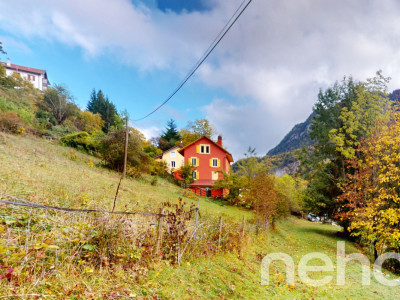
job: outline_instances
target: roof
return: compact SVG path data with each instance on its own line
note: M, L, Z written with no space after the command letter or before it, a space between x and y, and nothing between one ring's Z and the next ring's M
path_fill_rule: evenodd
M44 74L47 78L46 72L47 71L39 69L27 67L14 64L9 64L2 62L0 62L3 66L9 69L12 69L18 71L23 71L31 73L40 74Z
M199 179L201 180L195 180L192 184L191 182L190 186L213 186L215 182L216 181L210 180L203 180Z
M181 148L183 147L182 144L178 144L178 145L172 147L159 154L155 156L153 156L154 159L157 158L161 157L166 153L177 148Z
M200 140L204 138L208 140L216 146L222 150L227 154L227 157L229 162L233 162L233 158L231 154L224 148L212 140L208 137L207 136L203 136L201 137L195 141L179 150L177 151L182 154L183 154L184 150L189 147L191 146Z

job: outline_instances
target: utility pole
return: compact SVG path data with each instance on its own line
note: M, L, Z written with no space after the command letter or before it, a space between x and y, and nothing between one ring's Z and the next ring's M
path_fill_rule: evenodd
M122 178L125 178L126 176L127 161L128 149L128 143L129 133L128 120L128 116L126 116L126 128L125 143L124 158L124 162Z
M128 149L128 141L129 133L128 120L128 116L126 116L126 129L125 134L126 132L125 139L124 160L123 172L118 185L114 199L112 211L113 213L115 208L118 194L122 179L124 179L126 176L127 159Z

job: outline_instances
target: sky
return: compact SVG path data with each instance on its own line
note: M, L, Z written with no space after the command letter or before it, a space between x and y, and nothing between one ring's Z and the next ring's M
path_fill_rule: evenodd
M278 144L294 125L305 120L312 111L319 89L325 89L345 76L352 76L359 81L374 76L376 71L382 70L384 75L392 78L389 89L400 88L400 1L390 0L375 1L367 0L332 1L310 0L254 0L210 56L181 90L159 111L143 121L130 123L149 138L159 135L171 117L182 129L190 121L206 117L223 137L224 144L237 160L241 158L249 146L255 147L259 156ZM8 55L0 55L2 61L9 57L12 63L46 70L51 84L66 84L80 107L85 108L93 89L102 90L116 106L119 111L127 111L132 119L139 119L152 110L170 94L192 68L243 0L84 0L22 0L14 1L0 0L0 39Z

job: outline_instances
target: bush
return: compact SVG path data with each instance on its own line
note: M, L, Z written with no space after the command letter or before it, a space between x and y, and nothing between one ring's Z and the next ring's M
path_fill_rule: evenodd
M18 115L14 112L6 112L8 113L0 114L0 130L6 132L16 134L23 134L25 131L25 126L26 126Z
M79 133L75 133L67 135L61 138L61 140L62 144L68 146L89 152L96 152L98 148L98 144L96 140L96 139L91 136L86 132L77 132Z
M125 130L113 130L106 135L100 142L100 152L104 161L106 166L114 170L122 171L124 163L125 134ZM134 168L140 172L148 172L148 162L149 158L143 150L141 137L139 135L136 130L131 130L128 141L128 153L127 157L128 171L130 166ZM132 172L136 174L136 171ZM134 174L133 177L137 177Z

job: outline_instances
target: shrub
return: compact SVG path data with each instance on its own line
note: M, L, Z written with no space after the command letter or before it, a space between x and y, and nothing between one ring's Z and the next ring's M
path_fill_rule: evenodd
M0 130L2 131L11 133L16 134L21 134L25 132L25 127L23 126L26 126L18 115L14 112L6 112L8 113L0 114Z
M96 152L98 148L98 145L96 139L91 136L86 132L77 132L79 133L75 133L67 135L61 138L61 143L67 146L68 146L89 152Z
M109 132L105 137L101 139L100 146L99 150L101 154L106 166L114 170L122 171L124 162L125 134L125 130L114 130ZM148 157L143 150L141 137L139 135L136 130L131 130L129 135L128 144L128 152L127 159L128 167L133 167L141 172L145 171L146 173L148 170Z

